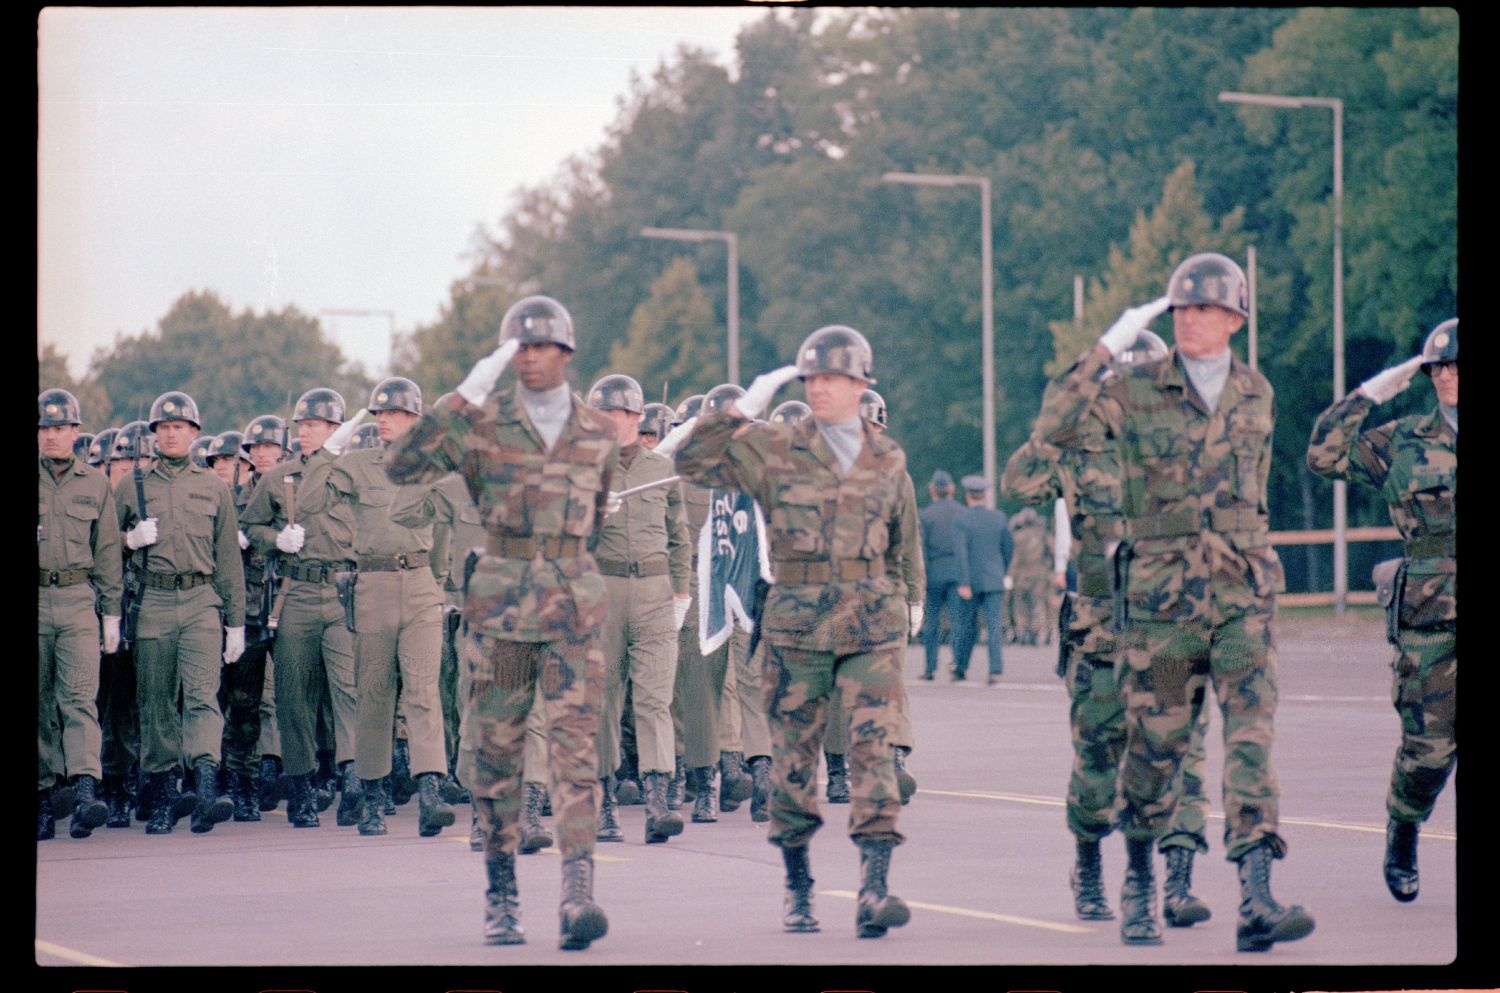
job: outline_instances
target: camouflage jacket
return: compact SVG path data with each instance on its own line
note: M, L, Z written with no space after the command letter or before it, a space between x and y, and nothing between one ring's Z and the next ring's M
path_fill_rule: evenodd
M606 616L605 585L586 544L602 521L619 446L612 422L574 397L568 420L550 452L527 418L513 387L494 392L481 407L472 406L456 395L431 407L421 420L389 449L385 472L395 483L432 482L453 471L462 477L491 539L573 539L578 553L552 557L539 549L530 559L484 554L471 577L464 610L471 629L496 639L525 642L580 641L596 635Z
M904 544L920 544L919 535L902 530L906 455L897 443L865 424L861 453L846 475L810 417L797 426L748 422L725 410L705 416L676 455L676 467L685 478L705 485L744 492L757 500L766 515L772 570L776 577L760 623L768 644L843 655L904 642L907 636L908 614L901 574ZM805 581L789 577L827 572L828 580Z
M1040 433L1044 443L1063 446L1101 396L1112 402L1099 408L1109 422L1108 435L1121 460L1121 506L1130 538L1126 601L1129 617L1162 621L1211 617L1211 605L1228 614L1272 609L1275 594L1284 589L1284 574L1269 537L1266 485L1269 473L1273 424L1273 391L1266 378L1234 358L1216 409L1210 412L1189 381L1174 348L1165 360L1119 369L1114 377L1099 374L1110 356L1098 346L1083 356L1059 381L1058 402Z
M645 490L625 498L619 511L607 517L600 528L595 553L597 559L625 564L666 562L674 594L692 593L692 550L680 485L675 483ZM675 473L672 460L636 444L623 451L614 471L614 489L622 491L671 476Z
M1360 425L1375 405L1356 390L1324 411L1315 423L1307 454L1308 467L1320 475L1360 483L1378 489L1388 504L1390 519L1401 533L1405 543L1406 575L1399 618L1402 627L1430 627L1456 620L1456 493L1457 481L1456 436L1437 409L1426 415L1413 415L1361 432Z
M40 569L50 571L85 570L96 594L99 614L120 617L123 588L121 562L122 545L114 499L108 481L100 471L74 458L54 479L43 457L39 455L38 564Z

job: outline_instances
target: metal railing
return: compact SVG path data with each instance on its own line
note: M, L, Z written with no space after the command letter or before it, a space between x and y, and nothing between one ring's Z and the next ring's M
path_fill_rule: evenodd
M1272 531L1269 536L1271 543L1276 546L1286 546L1320 544L1332 544L1335 540L1335 529L1321 529L1298 531ZM1333 590L1328 592L1284 593L1277 597L1278 604L1287 607L1333 606L1336 602L1336 594ZM1355 527L1345 529L1345 537L1348 542L1370 541L1399 541L1401 536L1397 528L1390 526L1376 527ZM1365 606L1374 605L1378 602L1374 591L1348 591L1345 599L1348 605Z

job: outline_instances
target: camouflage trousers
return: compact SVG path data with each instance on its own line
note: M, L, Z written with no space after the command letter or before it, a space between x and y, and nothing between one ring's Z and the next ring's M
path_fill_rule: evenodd
M1285 854L1285 843L1278 835L1279 785L1270 759L1277 694L1276 656L1272 628L1274 608L1219 616L1213 616L1166 622L1132 620L1124 639L1125 665L1120 692L1126 715L1126 752L1121 769L1115 821L1128 838L1159 840L1170 831L1183 787L1179 772L1191 745L1192 729L1200 719L1206 697L1206 684L1211 682L1224 721L1225 765L1223 776L1226 859L1235 860L1263 841L1270 841L1279 855Z
M1070 658L1064 677L1069 696L1069 719L1072 737L1073 763L1067 791L1066 814L1069 830L1080 838L1098 840L1109 834L1117 796L1120 767L1126 744L1125 708L1121 700L1116 638L1111 629L1111 605L1108 599L1068 595L1073 598L1072 621L1062 634ZM1187 847L1206 854L1206 800L1203 787L1204 735L1209 719L1205 709L1193 729L1189 745L1173 788L1179 799L1168 832L1159 840L1158 848Z
M1402 629L1398 633L1397 653L1393 663L1394 676L1392 698L1402 726L1401 741L1394 760L1387 802L1388 815L1395 820L1425 822L1457 761L1456 704L1457 656L1455 631L1438 628Z
M1014 586L1007 599L1017 638L1034 643L1041 643L1048 632L1048 620L1050 591L1048 574L1044 572L1035 575L1023 574L1015 577Z
M557 845L564 860L593 853L600 795L597 772L597 740L603 692L603 657L595 638L579 642L510 642L472 634L461 645L464 744L460 751L459 777L479 802L475 809L488 854L515 853L519 847L526 722L535 704L542 707L547 736L550 794L557 827Z
M450 757L450 765L456 765L459 748L459 723L458 664L458 648L460 640L461 612L446 608L443 613L443 636L438 685L439 697L443 721L445 753Z
M857 839L904 841L896 826L901 806L895 771L893 747L901 721L900 695L905 641L854 654L838 655L767 644L763 677L773 749L770 842L787 847L805 846L822 823L816 796L816 776L825 733L830 697L835 686L842 691L850 738L847 754L850 794L849 835Z

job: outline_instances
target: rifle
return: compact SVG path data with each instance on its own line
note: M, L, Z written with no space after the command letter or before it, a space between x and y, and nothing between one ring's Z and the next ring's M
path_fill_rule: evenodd
M294 525L296 521L296 500L295 483L290 472L283 477L284 501L287 511L288 526ZM284 581L277 593L266 625L268 632L275 632L279 623L279 618L284 607L286 596L286 589Z
M144 583L149 545L139 550L139 561L135 562L135 556L130 557L129 581L126 586L124 599L128 601L122 626L120 650L125 651L133 644L136 635L144 588ZM144 521L148 517L144 487L144 474L141 463L141 451L142 441L138 429L134 441L134 468L133 473L139 520Z

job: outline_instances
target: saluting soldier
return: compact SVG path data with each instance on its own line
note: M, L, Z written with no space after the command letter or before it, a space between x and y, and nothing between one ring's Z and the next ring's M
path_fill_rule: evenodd
M386 471L394 482L433 481L455 470L462 475L486 525L486 550L468 579L465 612L468 633L460 654L466 683L464 733L474 746L462 750L460 773L479 807L488 882L484 937L491 944L523 943L514 857L520 840L524 731L540 682L563 875L560 924L562 949L584 949L607 932L607 917L593 899L593 859L598 807L597 750L604 666L598 638L607 612L605 585L587 545L603 518L619 447L612 422L570 393L564 372L577 346L571 317L560 302L538 295L514 303L502 320L499 349L478 362L452 398L432 408L390 451ZM497 381L514 356L519 385L491 395Z
M84 464L74 449L82 421L78 400L65 389L48 389L39 394L38 627L39 668L37 841L54 837L53 785L60 779L71 782L74 796L69 833L73 838L86 838L109 817L109 807L97 794L101 778L101 733L96 701L100 682L100 652L115 653L120 644L122 592L120 534L111 488L102 473Z
M759 624L767 654L766 689L773 744L770 842L781 848L787 873L783 927L794 932L815 931L807 843L821 824L814 783L832 689L841 687L849 720L851 799L849 831L860 852L862 881L856 910L856 934L873 939L910 920L907 905L886 889L892 849L905 839L896 828L901 805L892 748L900 726L902 664L913 618L897 573L901 565L900 530L906 460L901 447L859 417L860 392L874 383L871 350L865 338L853 328L834 324L813 332L797 351L797 363L756 378L745 396L700 421L677 453L677 468L687 479L752 495L767 515L774 577ZM802 377L813 417L797 426L749 423L785 382Z
M1401 722L1401 739L1394 759L1386 803L1388 816L1384 877L1394 899L1407 903L1418 896L1417 844L1420 825L1428 818L1457 761L1456 702L1457 656L1457 564L1456 560L1458 392L1458 318L1442 321L1429 333L1420 355L1376 375L1322 413L1314 426L1307 454L1308 467L1320 475L1354 481L1379 490L1387 503L1391 522L1400 530L1404 547L1387 610L1394 620L1393 701ZM1376 405L1388 401L1405 390L1418 368L1431 379L1436 394L1437 408L1361 431L1362 423Z
M141 741L141 768L148 776L154 805L145 831L150 834L169 834L179 816L168 801L179 762L185 759L195 778L196 804L192 811L191 831L204 834L234 813L231 799L219 795L217 783L224 723L218 700L222 665L234 664L244 652L244 581L234 503L228 488L209 470L194 464L188 452L201 424L196 401L181 391L168 391L154 400L148 424L156 440L157 459L150 472L121 479L115 492L120 526L141 588L134 644Z

